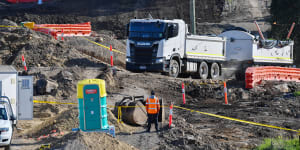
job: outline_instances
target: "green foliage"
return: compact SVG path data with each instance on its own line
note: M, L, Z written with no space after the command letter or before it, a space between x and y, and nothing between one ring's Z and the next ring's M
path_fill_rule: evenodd
M299 141L298 139L286 140L279 137L280 138L273 139L269 139L271 138L264 139L264 141L261 145L256 148L256 150L300 150L300 146Z

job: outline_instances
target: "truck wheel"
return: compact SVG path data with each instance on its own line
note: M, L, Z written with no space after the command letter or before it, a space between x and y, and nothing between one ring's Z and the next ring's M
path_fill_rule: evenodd
M209 71L207 63L203 61L200 63L199 70L199 75L201 79L207 79L208 75L208 69Z
M169 76L177 78L176 77L178 76L179 72L179 65L177 61L176 60L172 60L170 61Z
M216 63L212 63L210 70L210 77L213 79L218 79L220 74L220 68L218 64Z

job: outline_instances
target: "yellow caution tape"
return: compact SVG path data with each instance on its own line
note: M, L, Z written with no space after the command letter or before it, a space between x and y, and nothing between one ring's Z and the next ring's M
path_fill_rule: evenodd
M45 101L33 100L34 103L41 103L54 104L66 104L73 105L77 105L77 103L65 103L59 102L49 101Z
M98 43L88 39L84 37L81 37L84 39L90 42L91 43L92 43L99 46L107 49L110 50L110 47L108 47L104 45ZM116 52L124 55L126 54L118 50L114 49L111 50L114 52Z
M280 127L276 126L259 123L250 121L247 121L239 119L223 116L210 113L203 112L190 109L174 105L174 108L176 108L192 112L196 112L202 114L219 118L243 123L255 125L265 127L276 129L280 129L281 130L297 132L300 136L300 129L299 131L297 130ZM118 107L118 122L122 122L121 118L122 114L121 108L131 108L142 107L146 107L144 106L107 106L114 108L114 107ZM65 104L72 105L76 105L79 103L66 103L50 101L43 101L35 100L32 102L36 103L40 103L55 104ZM170 107L168 106L160 106L163 107Z
M194 111L198 113L206 115L215 117L223 119L231 120L233 121L245 123L254 125L266 127L270 128L283 130L296 132L300 133L300 131L299 131L292 129L285 128L276 126L270 125L259 123L257 123L255 122L242 120L229 117L227 117L219 115L203 112L197 111L190 109L178 106L175 106L174 104L174 108L177 108L193 112Z
M23 26L10 26L4 25L0 25L0 27L7 28L18 28Z
M51 101L45 101L33 100L34 103L38 103L51 104L63 104L72 105L76 105L79 103L66 103ZM117 107L115 106L108 105L107 107L111 107L112 108Z

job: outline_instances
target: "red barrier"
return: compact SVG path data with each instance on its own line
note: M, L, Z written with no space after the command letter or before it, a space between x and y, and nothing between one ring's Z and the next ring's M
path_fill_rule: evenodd
M225 100L225 104L228 104L227 93L227 85L225 81L224 82L224 94Z
M113 56L112 45L110 45L110 53L111 63L111 67L113 67Z
M85 22L87 23L73 24L35 24L33 30L41 32L47 34L51 35L55 38L58 37L62 37L62 41L64 37L75 36L90 36L92 31L91 30L91 26L90 22Z
M183 104L185 104L186 103L185 92L184 82L182 82L182 92L183 100Z
M24 66L24 70L27 71L27 68L25 60L24 55L22 55L22 61Z
M7 2L12 3L27 3L38 2L38 0L6 0ZM42 0L42 2L45 2L50 0Z
M172 102L170 106L169 119L169 128L171 128L172 120L173 108L173 104Z
M251 67L247 68L245 76L246 88L252 88L256 86L254 85L259 85L263 80L267 80L284 81L291 81L300 82L300 69L296 68L277 67L275 66L269 66L265 67Z

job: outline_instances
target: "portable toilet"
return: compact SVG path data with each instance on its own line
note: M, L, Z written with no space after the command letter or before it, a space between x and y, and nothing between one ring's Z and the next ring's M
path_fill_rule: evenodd
M109 130L109 126L107 120L107 108L106 97L107 95L105 87L105 81L100 79L87 79L85 80L79 81L77 85L77 93L79 109L79 128L83 131L98 131Z

